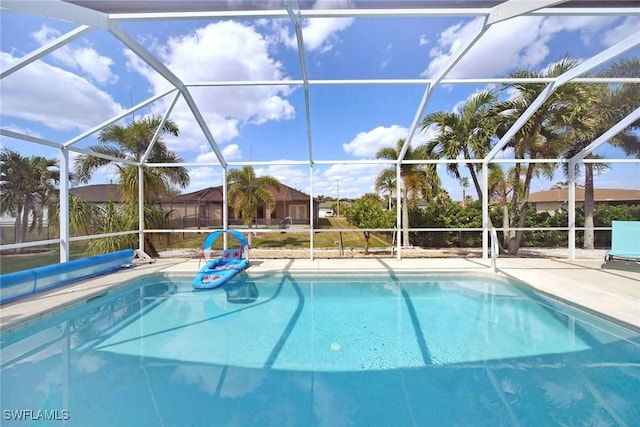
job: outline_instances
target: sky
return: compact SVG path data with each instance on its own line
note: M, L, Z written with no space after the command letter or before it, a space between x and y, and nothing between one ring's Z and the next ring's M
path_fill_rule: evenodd
M287 185L315 195L350 198L374 191L374 182L384 165L367 164L381 147L395 146L397 139L406 137L425 91L425 84L309 85L311 138L308 142L304 87L295 84L252 86L198 87L188 88L224 157L229 162L279 162L283 165L254 165L257 175L271 175ZM105 30L96 29L0 81L0 119L2 128L63 144L136 104L172 88L168 82ZM481 18L439 17L362 17L302 19L308 79L416 79L433 77L448 59L480 29ZM303 78L293 24L287 19L141 21L122 22L118 24L184 82L294 80ZM640 31L640 16L530 16L515 18L492 26L446 77L502 77L518 69L541 71L566 55L580 62ZM179 138L164 137L164 142L186 162L207 164L190 168L191 182L183 193L222 184L222 169L184 100L180 98L169 116L180 128ZM71 30L76 24L37 16L1 12L1 35L0 67L4 69L14 61ZM473 93L495 87L489 84L442 84L434 90L424 112L457 111ZM640 188L640 163L612 163L610 169L596 178L596 188ZM1 136L0 145L27 155L59 156L57 149ZM125 118L122 124L149 114L164 114L174 98L170 94ZM439 165L443 185L454 200L461 199L461 186ZM115 167L98 170L90 183L107 183L115 179ZM315 161L363 161L359 163L308 166L291 163L309 160L310 154ZM559 171L552 180L537 179L530 190L548 189L563 178ZM625 157L620 151L605 145L596 152L607 158ZM429 140L431 132L417 132L411 141L414 147ZM74 145L85 149L98 143L94 133ZM626 54L639 57L640 48ZM318 0L313 7L323 8L323 0ZM466 191L476 198L473 188Z

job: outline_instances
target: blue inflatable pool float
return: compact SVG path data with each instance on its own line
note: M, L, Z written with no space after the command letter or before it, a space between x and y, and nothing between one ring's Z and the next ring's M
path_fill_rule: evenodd
M243 256L245 251L248 247L248 243L245 237L240 232L233 230L219 230L207 236L203 243L203 254L207 254L215 240L221 235L228 233L235 237L240 243L240 247L228 249L224 250L219 258L208 260L206 264L202 267L193 279L193 287L196 289L213 289L222 286L231 280L237 275L249 267L249 260Z

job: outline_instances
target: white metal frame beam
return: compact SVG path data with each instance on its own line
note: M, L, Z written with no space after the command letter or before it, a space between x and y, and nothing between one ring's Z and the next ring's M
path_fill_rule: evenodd
M640 44L640 32L637 32L596 55L584 61L572 69L557 77L554 82L548 85L523 113L487 155L484 161L486 164L490 161L508 144L511 139L558 87L602 64L632 49Z
M290 4L290 0L282 0L288 15L294 25L296 37L298 54L302 75L305 100L305 111L307 140L308 158L310 182L309 209L309 237L310 241L309 256L313 260L314 232L314 227L313 180L313 148L311 122L309 82L306 64L304 42L302 28L299 13L294 12Z
M65 34L22 57L16 62L11 64L5 69L0 72L0 79L4 78L22 68L43 57L49 53L92 30L92 27L86 26L81 26Z
M154 146L158 139L163 127L170 115L178 100L180 96L180 92L176 92L170 104L162 118L153 136L148 148L140 159L141 163L146 163L147 160Z
M576 256L575 246L576 240L576 205L575 201L576 193L575 170L577 163L582 160L603 144L616 135L624 130L634 122L640 119L640 107L639 107L596 139L590 144L571 158L569 161L569 190L568 194L569 198L568 215L569 237L569 260L575 260ZM635 159L636 162L640 162L640 160Z
M36 15L48 17L90 26L96 28L107 28L109 21L109 16L105 13L71 3L59 0L36 1L14 0L3 0L0 6L2 8L17 13Z
M305 109L306 123L307 139L309 159L309 163L313 164L313 151L312 138L311 121L310 106L309 83L305 55L304 42L301 24L299 16L292 9L289 3L289 0L283 0L283 3L290 18L293 22L295 30L299 60L302 74L305 99Z
M8 129L0 128L0 135L12 138L30 142L51 147L58 148L62 147L62 144L57 143L52 141L41 138L12 131Z
M600 146L638 120L640 120L640 107L639 107L596 139L590 144L568 160L570 164L574 164L583 159L590 154Z
M435 8L423 7L421 8L408 8L388 9L382 8L356 9L352 8L338 9L301 9L298 14L303 18L334 18L367 17L413 18L418 17L466 17L487 16L491 13L491 8ZM288 18L288 12L275 9L273 10L259 10L175 12L121 13L110 13L109 16L112 21L143 21L166 20L250 19L258 19L262 18L277 19ZM640 15L640 7L605 7L603 1L600 6L575 8L568 7L558 8L548 7L544 5L540 8L536 8L538 1L530 0L529 12L518 13L522 16L622 16Z
M141 102L117 115L105 121L77 136L65 142L63 145L67 147L72 146L83 139L108 126L120 120L130 114L164 97L173 92L177 92L177 89L173 88L151 97Z
M192 97L188 89L178 77L145 48L141 44L115 23L110 23L109 28L109 32L115 36L120 42L134 53L179 90L205 136L206 139L221 164L226 167L226 161L222 152L219 148L204 119L200 111Z

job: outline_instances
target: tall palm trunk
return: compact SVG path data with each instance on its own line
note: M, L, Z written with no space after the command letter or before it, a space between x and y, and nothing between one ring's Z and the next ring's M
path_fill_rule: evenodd
M517 228L524 228L528 211L528 202L530 183L533 177L534 165L533 163L529 163L525 177L524 190L521 204L519 206L519 215L517 224ZM512 236L509 241L508 254L516 255L521 245L524 232L523 230L517 230L515 233L515 237ZM512 224L515 224L516 216L515 208L512 214Z
M593 164L587 163L585 166L585 180L584 213L585 219L584 228L585 226L583 249L594 249L594 199L593 176Z
M404 185L402 192L403 193L402 200L402 222L401 224L403 232L402 233L402 246L406 247L410 246L409 235L409 225L408 202L408 189Z
M20 238L19 243L27 241L27 232L29 220L29 214L30 210L29 208L29 204L25 202L23 206L22 213L22 220L20 226L20 230L19 234ZM17 252L23 252L23 249L21 249ZM16 237L18 243L18 234Z
M503 235L503 246L504 248L508 247L508 246L510 239L509 224L510 226L509 219L509 208L507 203L505 199L502 205L503 215L503 230L504 228Z
M15 243L20 243L24 242L24 237L22 223L23 223L23 219L24 205L21 203L17 203L17 211L14 230L15 238Z

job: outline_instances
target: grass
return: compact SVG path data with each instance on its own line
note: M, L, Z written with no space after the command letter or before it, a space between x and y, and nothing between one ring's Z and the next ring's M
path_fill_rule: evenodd
M5 274L59 263L60 257L59 245L53 244L34 247L26 248L24 253L18 254L4 254L0 256L0 274ZM73 243L70 249L70 259L75 259L87 256L85 244Z
M0 275L58 263L60 258L58 244L27 248L27 253L12 255L1 255L0 260ZM305 249L309 247L310 239L308 230L293 231L289 229L251 235L251 244L253 248L270 249ZM337 243L342 239L343 248L363 248L365 244L364 234L358 231L339 232L315 232L314 237L314 248L320 249L327 248L334 249L338 247ZM157 250L170 249L188 248L195 249L201 247L203 240L212 230L203 230L202 233L184 233L158 236L154 240ZM318 229L343 229L352 228L344 218L334 218L319 218ZM369 243L370 248L381 248L391 246L391 237L382 233L372 233ZM74 259L86 256L86 242L73 242L70 249L70 258ZM27 241L41 240L48 237L34 233L29 233ZM3 227L4 236L13 236L13 227ZM221 250L223 241L219 238L213 247Z
M305 249L309 247L310 238L308 230L301 229L295 232L291 229L268 232L261 232L251 236L251 247L264 249L268 248L297 249ZM315 232L314 237L314 248L336 248L341 234L343 247L363 248L365 244L364 234L359 231L351 231L347 232ZM199 248L207 234L215 230L208 230L198 234L186 233L184 238L176 235L171 235L169 244L164 238L160 238L156 245L158 249ZM321 218L318 225L318 230L354 228L343 218ZM381 233L372 233L369 244L371 248L391 246L390 236L385 236ZM220 239L213 244L215 249L222 248L222 240Z

